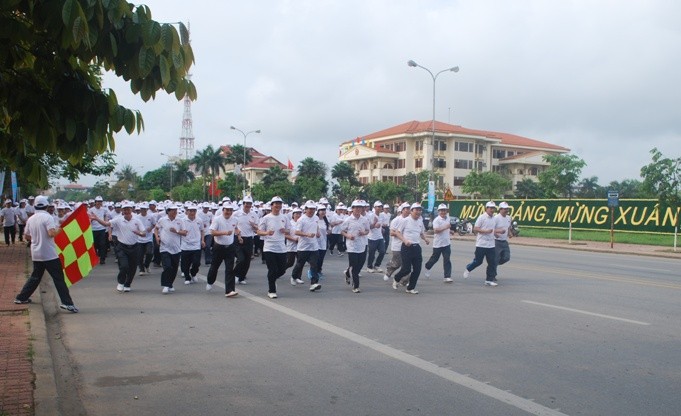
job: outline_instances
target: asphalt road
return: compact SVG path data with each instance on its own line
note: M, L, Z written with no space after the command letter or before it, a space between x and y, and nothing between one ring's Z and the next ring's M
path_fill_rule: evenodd
M681 406L681 274L678 260L512 246L512 261L499 269L499 288L483 287L484 264L465 280L460 276L474 249L473 242L454 242L453 252L455 284L443 284L441 263L435 266L430 280L421 275L416 296L393 290L378 274L363 273L360 294L352 294L341 275L348 257L327 256L321 293L310 293L305 286L291 287L287 278L280 281L277 300L266 299L265 265L254 259L247 286L238 286L240 297L224 298L224 285L207 294L204 282L186 287L178 277L175 294L161 295L160 269L152 269L152 276L136 277L131 294L115 292L116 265L112 260L94 270L91 276L71 289L80 314L62 316L61 335L77 373L69 393L77 393L88 415L273 415L524 415L528 414L611 415L677 415Z

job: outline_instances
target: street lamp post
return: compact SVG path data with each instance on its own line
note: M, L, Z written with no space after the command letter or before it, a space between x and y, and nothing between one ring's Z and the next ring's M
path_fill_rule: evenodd
M244 138L243 145L244 149L243 150L243 157L242 172L243 180L242 197L245 196L245 174L243 170L246 164L246 139L249 134L254 133L260 134L262 130L255 130L247 132L245 132L242 130L234 126L230 126L230 129L235 130L239 132L243 135L243 140Z
M423 69L429 73L433 81L432 117L431 134L431 140L432 152L430 160L430 166L429 181L434 181L433 175L435 167L435 126L436 84L437 77L444 72L458 72L460 67L456 66L439 71L435 74L429 69L416 63L415 61L409 60L407 64L411 67L417 67ZM431 212L434 212L434 207L429 207L431 210Z

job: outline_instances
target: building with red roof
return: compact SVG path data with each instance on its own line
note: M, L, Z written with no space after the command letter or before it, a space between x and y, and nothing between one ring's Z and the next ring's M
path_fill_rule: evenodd
M226 172L233 172L237 174L243 174L248 182L249 186L260 183L266 172L273 167L278 166L283 170L288 173L290 180L292 171L289 167L271 156L266 155L251 147L247 147L246 150L253 160L245 166L237 166L233 164L228 164L224 167ZM225 157L230 154L232 150L230 145L221 146L222 153Z
M400 184L408 172L418 173L423 170L429 170L434 163L436 173L442 177L436 188L440 190L450 187L455 196L464 196L461 187L466 176L473 170L499 172L512 180L514 190L517 182L527 178L537 181L537 175L549 165L543 160L543 155L568 153L570 149L541 141L512 134L472 129L435 121L435 140L432 146L432 121L411 121L344 142L339 147L339 161L346 161L353 167L361 183L365 184L381 181L393 181Z

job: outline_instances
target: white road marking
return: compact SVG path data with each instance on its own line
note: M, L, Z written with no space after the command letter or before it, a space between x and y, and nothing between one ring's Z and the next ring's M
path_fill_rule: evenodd
M530 400L512 394L446 368L440 367L435 364L381 343L326 322L300 313L290 308L277 303L277 301L259 297L244 291L239 291L239 295L266 307L277 311L358 344L374 350L384 355L440 377L444 379L482 394L534 415L560 416L565 414L538 404ZM214 285L224 289L224 285L216 281Z
M639 321L597 313L576 309L555 305L548 304L526 300L522 300L522 302L530 304L552 308L592 316L621 321L624 322L641 325L652 325L649 323Z

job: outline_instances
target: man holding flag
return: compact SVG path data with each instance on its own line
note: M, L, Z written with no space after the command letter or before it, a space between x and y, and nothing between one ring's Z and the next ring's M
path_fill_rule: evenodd
M52 278L61 302L59 307L75 314L79 311L71 299L68 287L64 279L64 275L54 239L62 230L56 223L53 217L45 210L48 206L48 199L44 196L37 196L34 205L36 211L27 221L25 229L26 239L30 242L33 271L30 277L26 282L21 291L15 298L14 303L19 304L31 303L30 297L38 287L46 270Z

